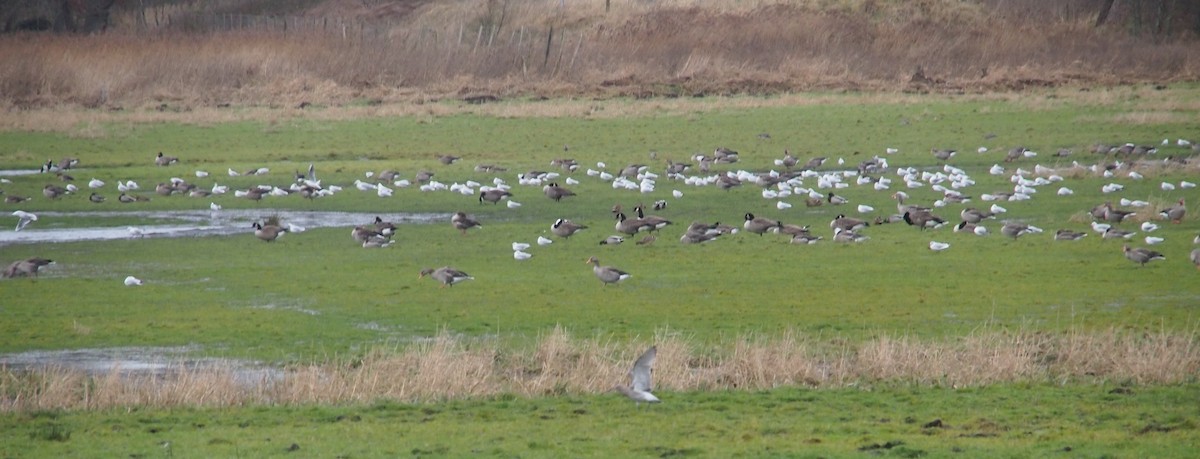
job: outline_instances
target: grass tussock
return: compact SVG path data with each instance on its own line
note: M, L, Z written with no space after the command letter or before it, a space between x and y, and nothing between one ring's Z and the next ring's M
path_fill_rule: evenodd
M362 358L344 362L295 366L278 375L248 379L230 367L185 368L164 374L130 376L117 369L93 377L80 371L57 368L0 372L0 411L17 412L56 409L81 410L136 406L235 406L251 404L329 404L374 402L381 399L420 402L486 397L508 394L530 397L604 393L625 380L631 363L644 349L646 344L574 339L558 328L524 352L504 349L492 343L444 335L400 349L375 349ZM893 384L961 388L1020 382L1137 384L1142 385L1191 383L1200 372L1200 353L1194 333L1140 333L1112 330L1104 332L1032 333L982 332L945 342L888 335L853 345L789 333L773 338L742 337L720 348L698 349L679 335L660 333L654 340L659 350L654 374L656 390L660 393L720 390L762 390L788 386L831 388Z
M519 2L426 2L400 18L342 17L325 8L292 18L248 17L179 10L157 26L130 25L96 36L16 35L0 37L0 53L12 64L0 69L0 103L19 109L64 105L103 108L160 108L171 110L220 105L294 107L304 102L320 106L351 105L364 101L426 101L482 95L505 98L518 96L675 97L720 94L775 94L825 88L952 92L1053 86L1069 82L1108 83L1189 81L1200 77L1200 59L1193 38L1144 37L1089 27L1090 16L1045 16L1042 21L995 13L1003 6L945 0L921 2L877 1L759 1L755 2L613 1L608 12L601 1L560 7L558 0L536 0ZM1154 123L1169 112L1129 115L1127 122Z

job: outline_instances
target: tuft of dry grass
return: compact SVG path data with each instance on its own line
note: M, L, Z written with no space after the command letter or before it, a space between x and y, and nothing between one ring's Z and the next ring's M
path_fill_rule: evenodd
M554 329L526 351L506 350L493 341L457 337L447 333L403 348L373 350L360 359L294 366L277 375L266 373L251 381L230 366L179 367L157 374L126 374L118 368L99 376L57 367L28 371L0 370L0 412L20 412L51 409L81 410L139 406L234 406L250 404L366 403L382 399L410 402L430 402L511 394L526 397L603 393L625 380L632 362L649 344L643 343L616 343L599 339L575 339L562 329ZM680 335L661 331L652 341L659 349L653 378L658 392L729 390L761 390L787 386L826 388L896 384L961 388L1020 382L1156 384L1193 383L1200 372L1200 351L1195 333L1108 331L1086 333L1073 331L1060 334L999 331L985 331L943 342L900 336L884 336L857 344L789 333L776 337L741 337L724 346L701 350Z

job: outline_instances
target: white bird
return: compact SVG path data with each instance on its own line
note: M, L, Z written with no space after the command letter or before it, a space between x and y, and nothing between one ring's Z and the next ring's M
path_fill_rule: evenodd
M998 165L999 164L995 164L989 169L989 173L992 175L1003 175L1005 172L1004 168Z
M1176 186L1174 184L1167 182L1162 182L1160 186L1163 191L1170 191L1175 190Z
M778 201L776 204L777 209L782 210L784 210L792 207L792 205L783 201Z
M144 232L141 228L129 226L127 230L132 238L141 238L145 236Z
M124 285L129 286L138 286L143 285L143 281L133 276L127 276L124 280Z
M1192 182L1186 181L1181 181L1179 185L1179 188L1186 189L1196 188L1196 184Z
M988 150L988 148L986 147L979 147L977 150L978 153L986 153Z
M942 242L934 241L930 241L929 248L934 251L941 251L946 249L950 247L950 244Z
M683 193L681 191L677 190L673 190L672 193L673 196L678 199L679 198L683 197Z
M541 246L545 246L549 245L553 243L553 240L550 239L543 236L539 236L537 240L537 244Z
M606 164L603 162L597 162L596 164L598 168L603 169L607 168L606 167Z
M874 211L874 208L868 205L862 204L861 204L857 206L857 208L858 212L863 213L869 213Z
M301 233L306 231L308 228L301 226L289 222L287 225L287 232L292 233Z
M989 210L994 214L1002 213L1006 213L1008 211L1005 208L995 204L992 204Z
M361 181L362 180L357 180L353 183L357 189L361 191L365 191L374 190L376 186L373 184Z
M521 251L529 248L531 244L527 243L514 242L511 244L512 250L517 251Z
M1097 232L1102 234L1106 232L1111 226L1110 224L1093 222L1091 224L1092 229Z
M653 364L656 357L656 346L653 346L646 351L636 360L632 369L629 373L631 381L630 386L618 385L613 388L632 400L639 406L641 402L654 403L659 403L660 399L655 396L651 393L652 389L651 378Z
M1158 244L1164 241L1164 238L1160 237L1146 236L1144 240L1148 244L1153 245Z
M69 192L74 193L78 191L78 189L76 185L72 184L67 184L65 188Z
M898 149L889 147L885 149L885 153L891 155L889 154L894 154L899 152L899 150Z
M20 231L26 227L30 222L38 220L38 216L32 213L27 212L22 210L17 210L12 213L12 215L17 217L18 221L14 231Z
M1074 191L1066 187L1060 187L1057 192L1057 195L1061 196L1065 196L1072 195Z
M514 259L521 261L526 260L532 257L531 254L520 250L516 250L513 255Z
M989 234L989 233L986 227L980 225L976 225L973 231L976 235L981 236L985 236Z
M1159 226L1151 222L1147 221L1142 223L1141 230L1145 232L1152 232L1158 229Z
M380 197L391 197L393 194L393 190L387 187L382 184L378 184L376 187L377 195Z
M1101 191L1106 194L1121 190L1125 186L1118 184L1114 183L1110 183L1102 186ZM1164 182L1164 190L1166 185L1170 185Z
M518 202L510 200L507 200L506 205L507 207L511 209L520 207L522 204Z
M230 167L227 171L227 174L231 177L236 177L240 175L240 173L236 171L231 168Z
M1135 171L1129 171L1127 175L1129 179L1138 180L1143 179L1143 175Z
M222 210L222 206L218 205L214 202L210 202L210 210L214 212Z
M102 187L106 184L103 181L93 178L88 183L89 188L93 189L97 189Z
M209 176L209 173L205 171L201 170L197 170L196 172L195 170L195 176L199 178L203 178Z

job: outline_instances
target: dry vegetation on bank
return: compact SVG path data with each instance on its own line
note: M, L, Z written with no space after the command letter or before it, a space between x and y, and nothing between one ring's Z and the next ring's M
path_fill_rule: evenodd
M343 2L326 2L297 16L217 14L196 1L156 10L150 23L141 11L120 13L111 32L92 36L23 34L0 37L0 54L8 64L0 68L0 102L10 110L66 105L99 108L234 106L293 107L303 102L324 105L421 101L484 95L490 97L631 96L640 97L778 93L819 89L903 91L988 91L1052 85L1193 81L1200 77L1200 47L1188 32L1169 35L1135 34L1120 26L1095 28L1089 2L1000 2L847 0L834 2L773 0L722 2L613 0L607 13L603 2L493 1L365 2L356 9ZM382 14L392 2L406 5L402 16Z
M1 413L56 409L101 409L136 406L234 406L252 404L368 403L380 400L423 402L514 394L522 397L602 393L624 379L631 363L645 346L591 339L579 341L557 328L528 352L512 353L489 342L458 338L444 334L429 341L393 350L374 350L361 359L335 364L316 364L289 368L284 376L248 383L231 368L184 370L169 376L124 376L117 368L105 375L90 376L80 371L57 369L28 372L0 371ZM654 382L660 394L688 391L735 390L762 390L785 386L824 388L900 385L961 388L1010 383L1102 383L1125 385L1194 383L1200 368L1200 352L1194 334L1110 332L1062 334L983 332L946 342L887 336L855 344L822 341L789 333L777 338L742 338L725 349L698 349L685 338L662 332L654 340L659 349Z

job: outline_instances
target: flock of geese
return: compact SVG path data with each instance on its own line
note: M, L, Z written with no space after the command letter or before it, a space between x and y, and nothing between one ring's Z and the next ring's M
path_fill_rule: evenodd
M716 172L713 166L739 164L740 154L727 148L718 148L710 155L694 155L692 164L668 161L662 173L669 182L691 186L715 186L725 191L752 184L781 211L792 208L791 199L802 200L804 206L848 206L828 223L832 242L850 244L868 242L870 226L901 223L929 231L951 225L953 232L986 236L993 233L985 224L1008 213L1001 203L1033 199L1044 187L1065 181L1064 177L1090 173L1108 178L1145 179L1140 166L1187 167L1189 158L1156 158L1157 147L1124 144L1116 146L1097 145L1092 149L1102 160L1088 167L1075 162L1064 168L1050 168L1037 164L1031 171L1018 167L1010 170L1012 163L1038 155L1025 147L1012 148L987 174L1008 177L1013 188L978 195L978 200L991 203L986 207L976 207L964 192L976 181L962 169L947 163L959 153L949 149L930 149L941 168L891 167L887 158L899 151L892 149L852 166L838 158L838 170L819 171L829 158L815 157L803 162L788 151L773 163L783 169L756 173L744 169ZM558 202L578 196L570 187L581 184L580 179L597 179L609 183L613 189L653 194L661 176L645 164L629 164L610 171L603 161L588 169L572 159L556 159L550 163L563 172L534 170L517 175L517 186L539 187L546 198ZM393 196L394 189L415 186L423 192L447 191L477 197L477 203L519 208L511 185L498 176L487 185L472 181L447 185L434 179L436 173L423 169L409 181L394 170L365 173L369 181L355 180L353 188L385 198ZM1186 200L1181 196L1173 205L1146 214L1149 202L1121 199L1117 207L1110 199L1091 208L1092 229L1106 239L1130 240L1138 232L1120 227L1123 222L1141 220L1141 231L1149 234L1159 227L1145 215L1178 224L1187 216ZM684 244L707 243L742 231L762 236L768 233L786 235L793 244L815 244L826 239L807 225L798 225L746 212L740 225L695 221L686 226L678 241ZM611 208L614 234L600 239L599 245L617 245L644 232L637 245L651 245L673 221L650 213L642 203L633 207L630 214L619 204ZM234 191L234 196L252 200L294 195L313 200L343 191L343 187L322 185L311 164L306 173L297 171L290 186L260 185ZM853 185L891 194L897 212L874 216L876 208L862 203L853 208L864 218L849 217L851 200L837 193ZM67 185L46 184L42 195L55 200L79 192L68 172L79 165L78 158L65 158L59 162L47 161L41 172L54 174ZM374 223L353 227L351 237L364 248L390 247L396 226L377 217ZM156 195L218 196L230 191L228 186L200 187L175 176L153 188ZM630 279L632 274L591 257L585 261L604 286ZM302 228L270 221L253 223L254 236L269 243ZM431 277L446 287L474 278L458 269L448 266L422 270L420 277ZM4 272L4 277L36 277L37 270L51 261L32 257L12 263ZM1015 218L1000 221L998 234L1014 239L1044 231ZM1164 254L1146 247L1133 247L1128 242L1121 248L1126 258L1141 265L1165 258ZM589 227L562 217L550 224L549 235L567 239ZM125 204L146 201L137 183L130 180L117 182L118 201ZM463 235L484 225L474 216L459 210L450 217L451 226ZM928 205L911 203L907 191L924 188L940 193L941 197ZM1065 228L1053 232L1053 240L1070 241L1085 238L1089 233ZM94 178L88 182L90 202L103 203L107 199L98 193L108 184ZM17 209L17 232L37 221L37 215ZM1195 184L1186 181L1160 183L1164 193L1195 188ZM514 260L531 259L528 243L513 242ZM158 153L153 164L164 167L180 164L179 158ZM951 205L964 205L954 222L944 217L943 209ZM229 176L268 174L270 169L258 167L242 172L227 170ZM929 249L937 252L952 248L949 242L930 240ZM1114 180L1100 189L1106 195L1125 188ZM498 173L507 170L494 165L477 165L475 171ZM455 164L461 157L440 154L441 164ZM1144 240L1149 246L1163 242L1162 237L1147 235ZM1190 260L1200 269L1200 248L1191 252ZM1063 196L1075 194L1071 189L1061 185L1054 194ZM8 195L6 203L21 203L30 198ZM554 240L539 235L537 245L550 245ZM665 209L667 200L654 201L653 210ZM677 188L670 193L678 200L685 194ZM1061 150L1053 156L1066 158L1071 151ZM209 172L197 170L196 178L209 177ZM213 213L222 210L215 202L209 204ZM1179 146L1191 145L1181 138ZM574 175L582 168L585 176Z

